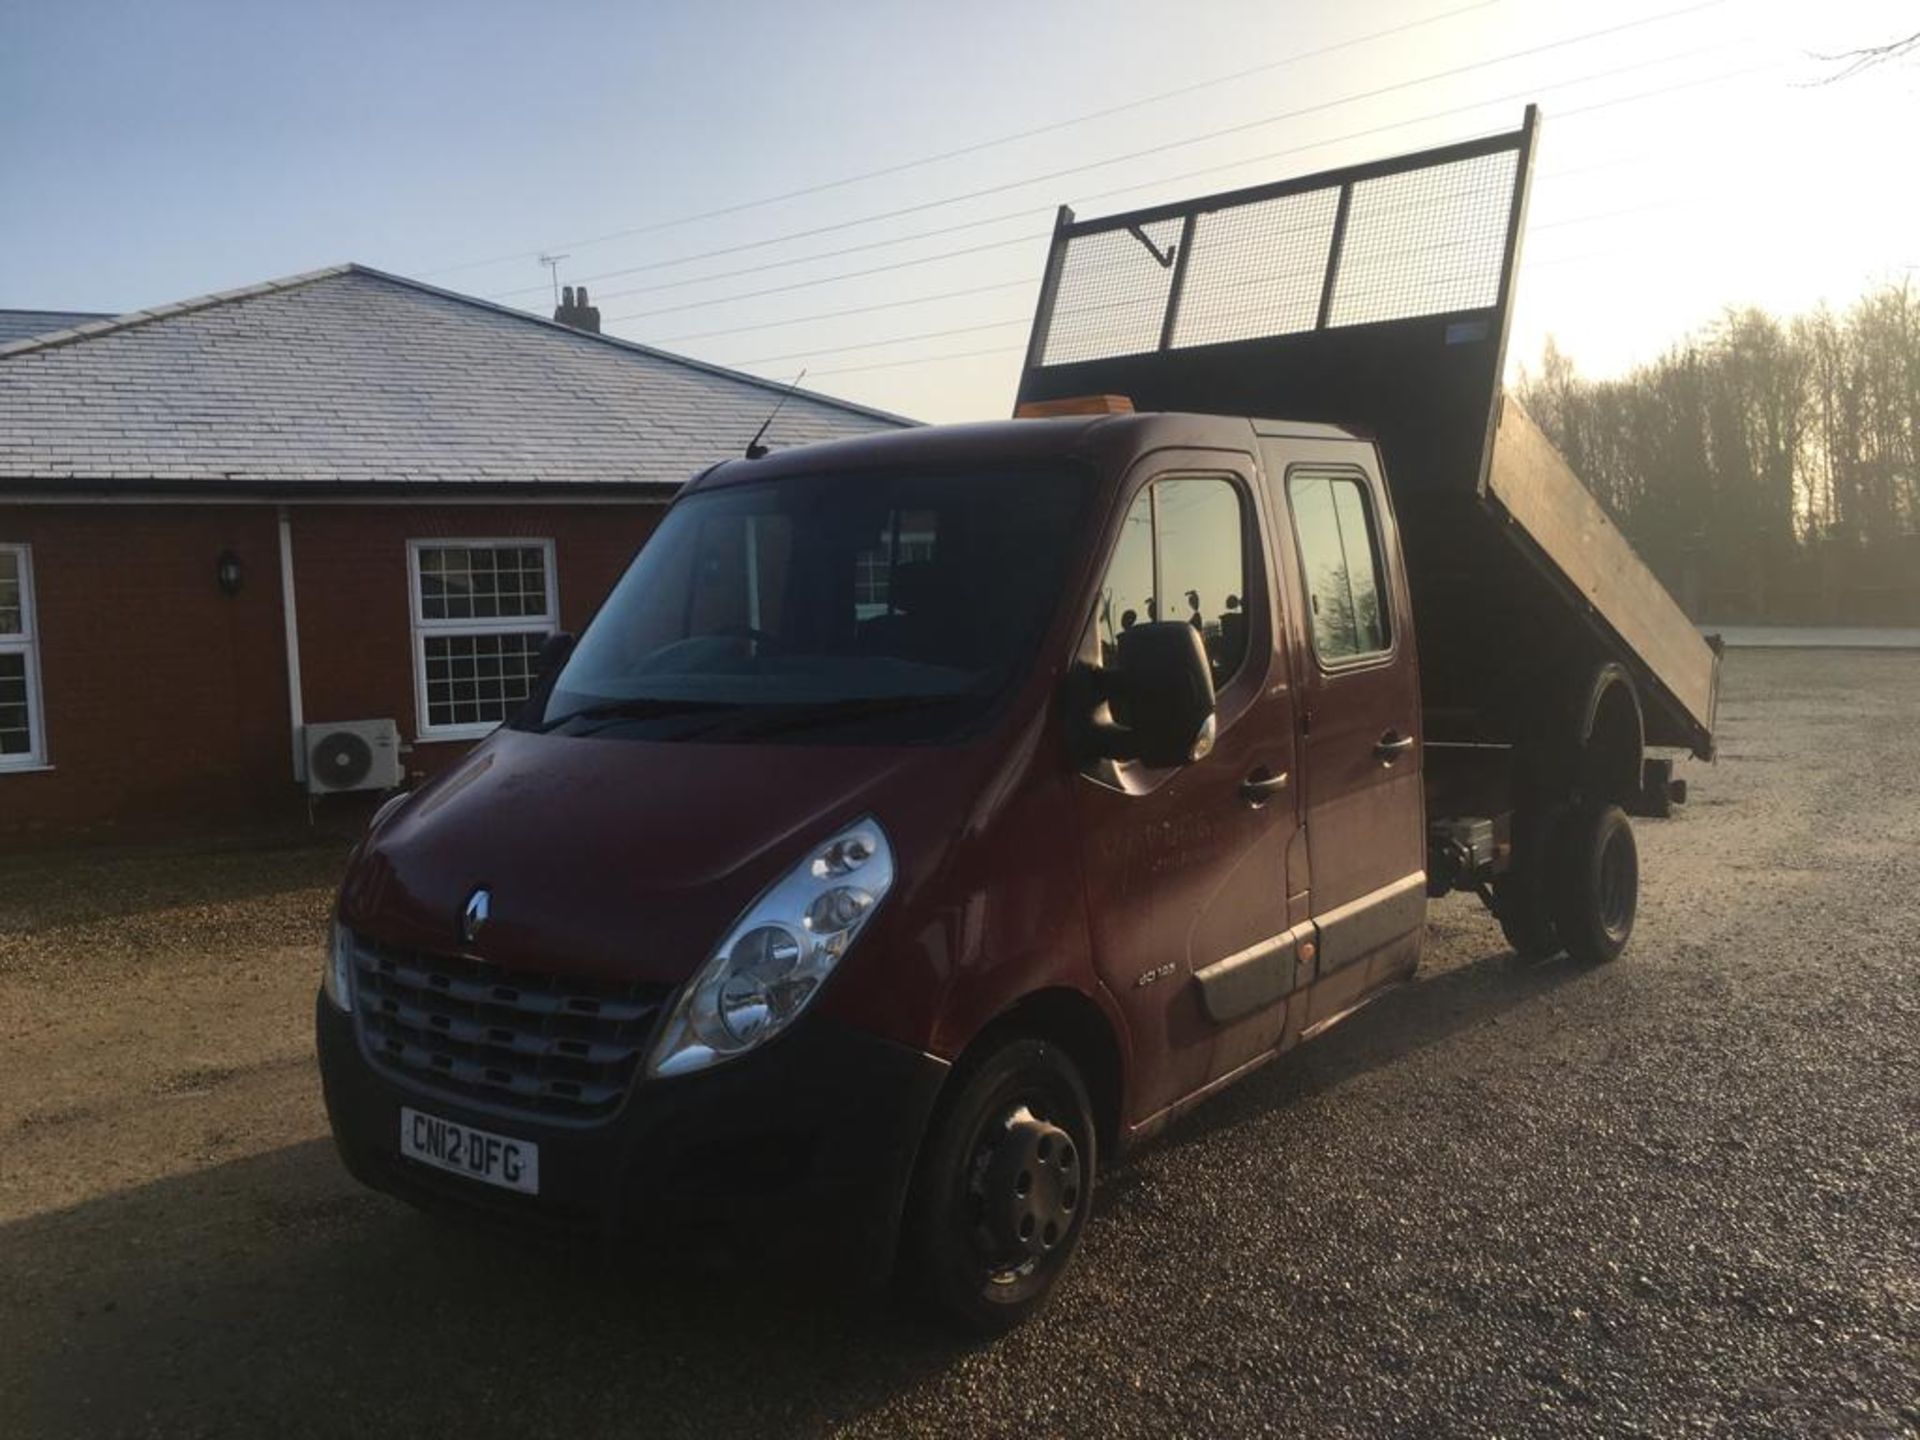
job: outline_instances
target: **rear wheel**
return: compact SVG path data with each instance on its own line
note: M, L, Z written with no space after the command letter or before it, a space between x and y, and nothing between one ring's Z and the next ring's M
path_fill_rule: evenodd
M1575 960L1591 964L1614 960L1623 951L1632 933L1637 910L1638 871L1637 846L1629 820L1618 806L1588 804L1571 811L1558 830L1553 894L1553 922L1560 941Z
M1011 1329L1044 1304L1075 1252L1090 1207L1097 1159L1093 1110L1084 1081L1073 1061L1055 1045L1031 1038L1009 1038L970 1061L933 1121L916 1178L906 1246L907 1278L943 1315L975 1333L992 1334Z

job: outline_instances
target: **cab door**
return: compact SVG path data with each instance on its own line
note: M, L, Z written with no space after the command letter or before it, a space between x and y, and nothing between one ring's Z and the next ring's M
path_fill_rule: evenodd
M1201 453L1186 466L1163 454L1122 494L1109 542L1108 560L1079 658L1093 668L1112 665L1119 635L1131 625L1162 619L1190 623L1200 631L1216 682L1218 735L1211 753L1183 767L1154 770L1136 763L1095 762L1073 779L1095 967L1126 1014L1133 1044L1128 1122L1147 1120L1236 1065L1241 1051L1265 1052L1278 1040L1292 958L1272 953L1288 929L1286 857L1296 830L1294 703L1286 655L1277 650L1266 526L1251 467L1222 469L1220 456ZM1236 971L1226 1006L1212 1005L1198 976L1243 954L1255 957Z
M1424 815L1419 691L1408 601L1393 516L1371 446L1267 442L1263 447L1267 483L1295 547L1302 644L1302 782L1312 913L1320 935L1308 1025L1338 1013L1376 986L1414 968L1425 926Z

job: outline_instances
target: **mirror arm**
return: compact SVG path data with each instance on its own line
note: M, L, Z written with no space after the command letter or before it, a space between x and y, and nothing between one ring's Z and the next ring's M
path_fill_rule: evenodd
M1088 758L1128 761L1139 758L1140 750L1136 737L1131 730L1114 722L1096 717L1090 717L1085 724L1085 748L1089 753Z
M1110 702L1120 678L1116 673L1084 663L1077 663L1069 671L1062 693L1062 706L1070 748L1076 767L1098 760L1126 761L1137 758L1140 751L1130 729L1100 715Z

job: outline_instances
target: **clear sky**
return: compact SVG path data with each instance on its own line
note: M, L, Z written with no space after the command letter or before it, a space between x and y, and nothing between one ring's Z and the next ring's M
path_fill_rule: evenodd
M1616 7L1562 0L1139 0L948 3L577 3L0 0L0 306L123 310L352 259L544 312L551 303L539 252L563 252L561 279L588 282L612 332L785 380L806 364L808 386L933 420L1006 413L1055 204L1089 216L1513 127L1530 98L1546 113L1512 353L1531 362L1550 332L1586 372L1609 373L1651 356L1731 303L1794 310L1920 274L1920 193L1910 153L1920 132L1920 66L1910 60L1822 86L1838 67L1814 58L1920 30L1914 0L1628 0Z

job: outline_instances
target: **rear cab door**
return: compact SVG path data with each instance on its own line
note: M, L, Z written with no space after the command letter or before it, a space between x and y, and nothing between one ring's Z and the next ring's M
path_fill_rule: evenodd
M1319 930L1318 955L1298 979L1315 986L1303 1018L1308 1028L1338 1015L1379 986L1416 968L1425 924L1425 860L1421 714L1411 610L1392 510L1373 444L1357 440L1263 434L1260 441L1263 485L1288 549L1289 598L1300 680L1300 777L1313 918Z

